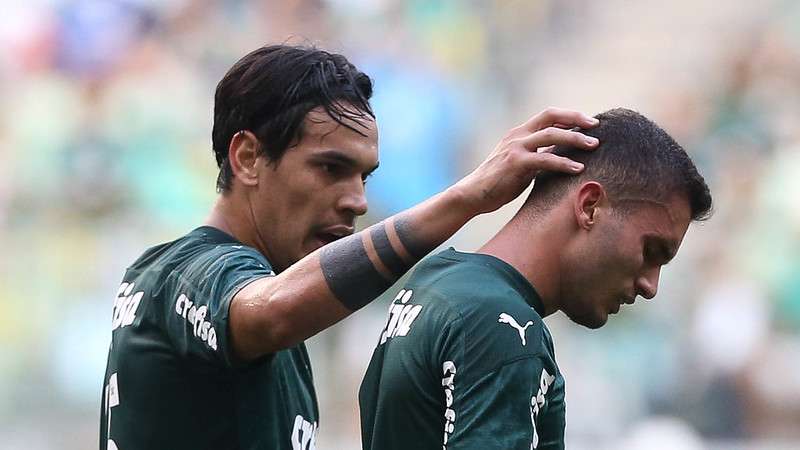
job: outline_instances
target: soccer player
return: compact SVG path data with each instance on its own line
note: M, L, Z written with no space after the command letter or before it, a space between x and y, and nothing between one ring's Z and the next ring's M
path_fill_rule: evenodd
M498 208L520 194L540 169L578 174L583 165L538 149L565 143L588 150L597 146L597 139L566 128L594 126L597 120L573 111L549 109L512 130L476 170L445 191L408 210L354 235L355 218L366 213L365 181L378 164L378 134L374 116L369 104L373 82L342 56L311 48L279 45L261 48L240 59L221 80L216 90L212 144L220 172L216 183L220 194L206 223L180 238L146 250L126 271L114 302L111 341L105 378L100 428L100 449L145 449L314 449L319 415L310 364L303 340L344 318L380 294L417 261L474 216Z
M562 144L553 151L586 163L584 173L570 178L553 173L538 175L531 194L517 214L475 254L448 249L423 261L394 297L385 326L359 391L364 450L505 449L563 449L565 423L564 380L556 362L552 339L542 318L560 310L577 324L598 329L624 304L632 304L638 295L648 299L655 297L661 268L675 256L690 222L707 217L711 206L710 191L685 151L663 130L642 115L626 109L616 109L597 115L601 125L587 132L601 140L600 146L590 154Z

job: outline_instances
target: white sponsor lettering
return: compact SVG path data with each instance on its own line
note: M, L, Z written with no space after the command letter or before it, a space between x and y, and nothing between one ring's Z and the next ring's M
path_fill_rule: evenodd
M526 337L525 333L527 328L532 325L533 325L533 321L528 321L525 326L520 326L516 320L510 315L506 313L500 313L498 320L499 323L505 323L516 329L521 339L523 346L526 346Z
M217 350L217 337L215 329L212 326L211 322L205 320L208 313L208 307L204 305L197 307L185 294L181 294L175 304L175 312L186 320L192 327L193 334L214 350Z
M112 317L112 331L132 324L136 317L136 313L144 293L143 291L132 293L134 289L134 283L125 283L121 284L114 302Z
M402 289L396 296L390 306L386 325L381 335L379 345L385 343L388 339L399 336L406 336L409 332L414 321L418 316L422 309L422 305L407 304L413 295L413 291Z
M105 390L107 422L107 450L117 450L117 447L115 443L111 438L111 420L112 408L120 404L120 399L117 378L117 373L115 372L110 376Z
M531 450L538 448L539 438L536 427L536 420L538 417L539 413L544 406L546 401L545 396L556 377L550 374L543 368L540 378L540 386L536 395L531 398L531 419L533 426L533 436L531 446Z
M292 450L315 450L315 444L318 427L317 422L309 422L300 415L296 415L291 436Z
M452 408L453 404L453 397L455 388L454 379L456 372L456 367L453 361L445 361L443 365L443 376L441 383L444 388L446 409L444 414L445 420L443 443L443 450L446 450L447 443L450 436L453 432L456 418L456 411Z

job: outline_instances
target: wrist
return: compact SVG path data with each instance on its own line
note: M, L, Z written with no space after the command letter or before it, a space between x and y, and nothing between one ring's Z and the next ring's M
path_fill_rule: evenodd
M478 203L460 183L456 183L445 190L442 194L445 205L443 211L455 211L462 215L465 223L483 212L476 207Z

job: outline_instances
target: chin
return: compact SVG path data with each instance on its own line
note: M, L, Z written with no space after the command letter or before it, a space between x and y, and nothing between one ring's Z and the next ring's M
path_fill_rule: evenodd
M608 319L608 313L595 312L597 313L581 314L567 314L568 317L574 322L587 328L592 329L597 329L601 327L607 323Z

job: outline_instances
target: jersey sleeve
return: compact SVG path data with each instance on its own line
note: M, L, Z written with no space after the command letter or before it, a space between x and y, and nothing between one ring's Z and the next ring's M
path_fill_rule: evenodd
M246 250L233 248L228 251L218 251L198 259L185 270L175 274L174 285L175 289L165 307L165 328L176 352L183 357L200 359L214 365L235 366L236 362L229 344L228 323L230 302L237 292L254 280L267 276L273 276L274 273L264 259Z
M480 327L480 320L457 321L446 336L440 354L442 382L445 398L445 419L444 448L450 450L486 450L490 449L539 450L564 449L564 399L563 380L554 361L547 352L532 351L522 345L519 336L507 336L505 332L516 333L516 330L492 324L492 328ZM535 338L534 330L529 330L530 338Z

